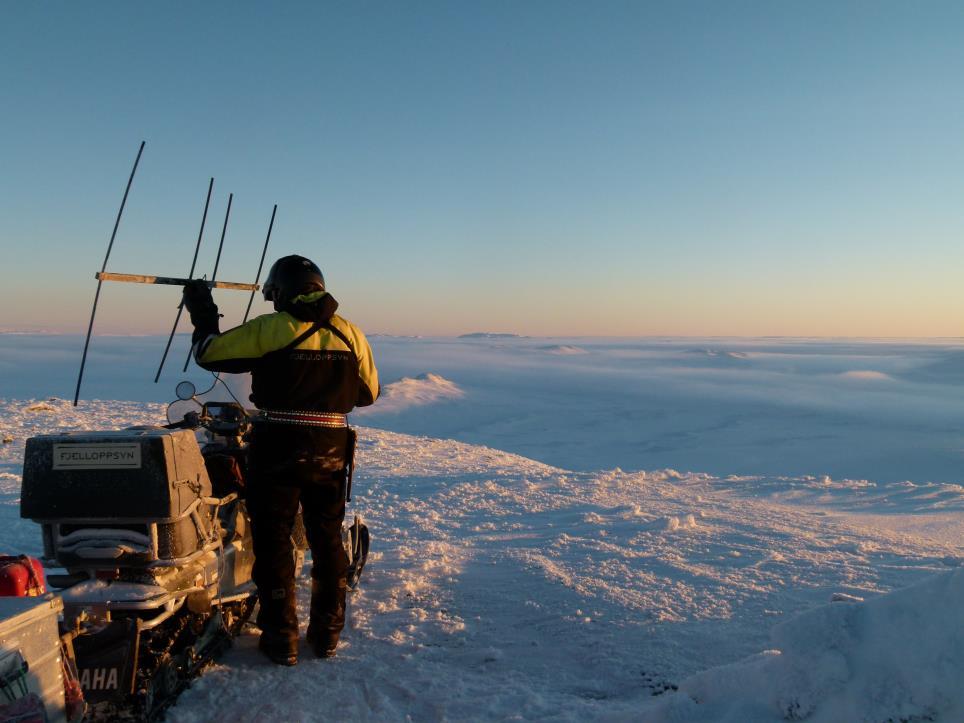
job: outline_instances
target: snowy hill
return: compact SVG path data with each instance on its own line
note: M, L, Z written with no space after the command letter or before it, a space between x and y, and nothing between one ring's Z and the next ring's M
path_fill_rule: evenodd
M883 721L892 715L939 714L951 721L964 708L952 673L964 670L960 602L964 577L958 545L864 526L834 511L852 503L851 495L838 496L820 506L795 507L768 499L775 490L826 484L821 480L770 481L760 498L749 497L746 483L671 471L572 473L484 447L364 428L360 452L357 508L372 527L375 553L361 590L353 597L347 639L334 662L307 660L290 672L262 663L250 635L184 696L171 717L178 721L220 720L442 719L683 720L780 720L810 711L829 721L862 706ZM905 659L905 645L915 638L926 642L916 657ZM915 582L921 587L890 595L880 594ZM300 611L307 611L307 584L301 584ZM878 701L875 683L895 692ZM835 593L847 600L867 598L871 602L830 602ZM953 505L964 509L964 493L958 490ZM933 680L918 688L933 666Z
M374 343L384 388L380 403L352 417L362 428L353 508L365 516L373 534L373 552L337 658L280 670L261 660L251 631L180 700L169 716L176 721L448 720L515 719L717 722L820 721L964 721L961 601L964 512L959 429L964 428L961 348L957 344L786 340L378 339ZM22 447L27 436L60 429L106 429L160 421L172 386L148 384L165 340L96 338L85 396L142 401L83 401L78 409L50 394L71 394L79 337L0 336L0 551L40 553L38 529L18 515ZM300 606L307 612L307 580L300 581ZM194 373L201 390L211 378Z
M183 696L169 716L173 721L526 719L684 721L875 720L960 720L964 712L960 680L964 667L963 572L960 539L964 492L958 485L888 485L824 478L721 478L672 470L572 472L482 446L362 427L354 507L373 529L373 554L360 590L353 595L346 638L334 661L304 660L296 669L278 669L256 654L254 632L242 636L231 651ZM24 437L57 428L108 428L158 420L160 405L92 401L78 411L62 400L0 401L0 418L7 443L1 449L3 551L40 552L36 527L17 518L20 461ZM299 607L307 611L308 582L301 580Z

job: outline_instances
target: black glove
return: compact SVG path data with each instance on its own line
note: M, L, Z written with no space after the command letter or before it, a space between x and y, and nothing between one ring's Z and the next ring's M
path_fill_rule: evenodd
M214 303L208 281L197 279L185 284L183 291L183 305L188 311L191 321L199 336L219 333L219 319L218 306Z

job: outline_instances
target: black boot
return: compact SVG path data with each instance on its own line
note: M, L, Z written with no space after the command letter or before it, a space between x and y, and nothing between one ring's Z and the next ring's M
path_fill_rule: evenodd
M319 657L331 658L335 655L340 633L344 626L347 589L347 578L342 578L332 581L312 580L312 593L309 623L306 638L314 653Z
M298 661L298 652L297 637L293 638L289 635L276 633L269 631L263 631L259 639L258 648L270 661L279 665L290 666L296 665Z
M260 595L260 607L257 622L262 631L259 641L259 650L274 663L288 666L297 664L298 626L293 585L289 589L279 588Z

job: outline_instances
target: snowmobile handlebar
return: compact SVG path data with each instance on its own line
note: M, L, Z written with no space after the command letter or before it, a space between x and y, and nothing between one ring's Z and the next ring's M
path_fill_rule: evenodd
M163 425L162 426L167 429L195 429L202 426L201 413L190 411L184 414L182 420Z
M217 435L242 435L247 429L250 424L250 418L246 411L237 403L215 402L208 402L203 404L200 412L190 411L186 412L181 420L162 425L168 429L196 429L203 427Z

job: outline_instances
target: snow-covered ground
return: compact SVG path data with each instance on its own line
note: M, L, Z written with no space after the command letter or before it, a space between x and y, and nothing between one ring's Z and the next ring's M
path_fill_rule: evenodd
M320 662L306 654L297 669L278 669L258 657L254 633L246 635L184 695L169 716L175 721L442 720L513 719L687 721L964 721L964 492L952 462L960 456L960 350L953 345L807 342L609 342L523 339L411 340L377 338L386 399L355 419L361 434L353 509L367 518L374 548L337 658ZM37 554L40 535L16 513L24 438L58 428L109 428L160 420L164 405L144 401L70 403L35 392L41 375L31 373L17 386L6 377L0 409L0 491L0 548ZM932 460L908 474L879 474L895 459ZM721 470L733 442L752 459ZM866 474L839 473L866 460ZM302 580L299 607L306 613L308 589ZM711 451L686 462L697 444ZM638 460L680 459L670 467ZM55 379L48 394L65 396ZM117 378L135 379L128 365Z

